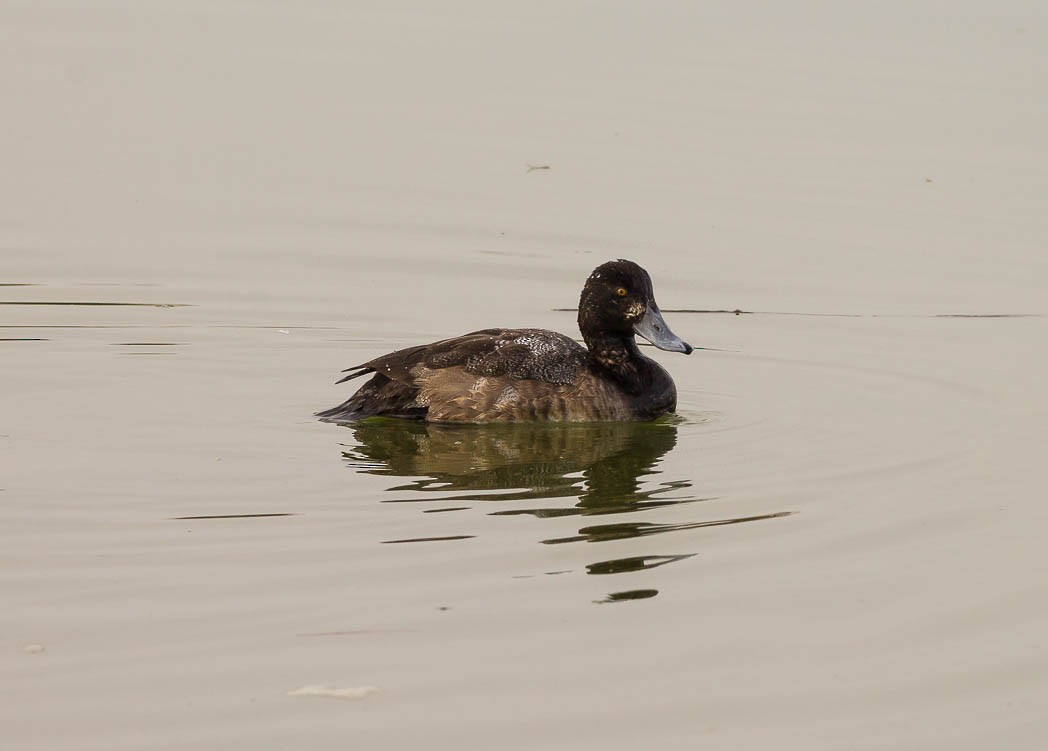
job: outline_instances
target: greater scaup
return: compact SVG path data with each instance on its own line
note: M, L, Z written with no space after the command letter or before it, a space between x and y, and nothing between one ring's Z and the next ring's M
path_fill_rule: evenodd
M339 383L368 374L376 374L346 402L317 414L322 420L346 423L377 415L435 422L479 423L525 421L562 421L649 420L676 408L676 390L670 375L657 363L641 354L634 337L639 334L660 349L690 354L694 349L670 331L657 306L649 274L636 263L621 259L600 265L587 279L579 303L578 322L586 347L559 333L540 329L487 329L390 353L349 369Z

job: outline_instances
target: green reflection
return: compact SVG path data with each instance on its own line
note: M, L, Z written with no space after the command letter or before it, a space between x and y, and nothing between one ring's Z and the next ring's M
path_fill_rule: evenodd
M697 539L686 533L700 529L770 519L789 514L784 512L730 518L700 519L667 523L629 518L639 512L711 500L688 494L691 480L656 481L661 461L677 444L679 417L647 423L445 425L379 418L346 425L353 435L341 454L356 472L398 479L387 490L398 494L384 502L446 504L422 510L426 513L467 512L474 502L500 504L488 513L494 516L525 515L550 519L573 516L622 515L612 523L581 526L574 535L538 540L545 544L618 541L670 534L677 544ZM632 551L634 555L587 564L586 574L599 575L641 572L694 557L692 551ZM645 588L611 593L601 603L655 597L657 589ZM472 536L465 534L437 537L420 537L382 541L388 543L456 543Z
M680 491L691 486L689 481L666 482L644 488L643 478L657 474L656 464L677 442L677 425L671 421L645 423L527 424L499 425L440 425L391 420L370 420L350 426L357 445L342 452L349 465L362 473L413 478L410 482L388 488L392 491L418 491L422 493L405 501L436 501L431 493L442 493L441 501L503 501L571 498L571 506L506 509L492 512L499 515L529 514L539 517L623 513L706 499L680 495Z
M645 536L667 532L744 523L754 521L758 521L789 516L792 512L777 512L775 513L707 521L672 524L659 524L647 522L638 522L598 525L583 527L576 536L543 540L543 544L556 544L581 541L597 542Z
M633 600L646 599L656 596L658 593L658 589L639 589L609 593L605 599L593 601L599 604L625 602Z
M658 567L690 558L695 554L685 554L681 555L658 555L636 556L602 561L587 565L587 573L597 575L603 575L635 572Z

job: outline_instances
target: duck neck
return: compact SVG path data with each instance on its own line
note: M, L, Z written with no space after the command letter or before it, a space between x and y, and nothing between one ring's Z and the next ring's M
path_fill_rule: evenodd
M643 387L643 367L645 360L638 347L632 333L627 335L603 332L599 333L583 333L583 337L592 359L599 367L612 375L629 394L639 394Z

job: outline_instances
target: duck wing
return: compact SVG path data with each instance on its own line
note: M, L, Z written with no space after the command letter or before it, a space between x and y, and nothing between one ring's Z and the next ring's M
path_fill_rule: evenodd
M365 375L375 375L344 403L317 414L321 418L334 421L352 421L375 415L457 422L502 420L513 418L518 412L529 420L547 416L555 403L563 407L562 391L573 388L584 372L588 351L571 339L559 333L538 329L485 329L454 338L395 351L349 369L339 383Z
M587 350L565 335L542 329L509 329L493 328L472 332L461 336L396 351L343 371L348 374L337 382L341 383L369 373L376 373L406 385L417 386L420 375L456 368L475 376L506 377L516 380L534 380L561 385L574 384L581 366L586 360Z

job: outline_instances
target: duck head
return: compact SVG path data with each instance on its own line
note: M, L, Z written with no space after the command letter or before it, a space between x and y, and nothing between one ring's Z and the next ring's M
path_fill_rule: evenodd
M605 263L595 269L588 278L582 292L579 305L579 327L588 345L593 338L609 335L625 339L638 335L660 349L690 354L694 349L670 330L656 303L650 276L644 269L632 261L620 259Z

